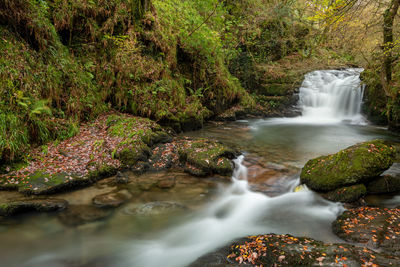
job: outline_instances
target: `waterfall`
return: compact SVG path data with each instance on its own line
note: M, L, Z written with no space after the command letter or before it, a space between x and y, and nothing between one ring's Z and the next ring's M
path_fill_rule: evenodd
M361 84L360 75L363 69L347 69L345 70L323 70L311 72L305 76L305 79L300 89L300 99L298 104L302 111L302 115L299 119L303 122L312 122L323 123L340 122L345 121L354 124L361 124L366 122L361 113L361 108L364 88Z

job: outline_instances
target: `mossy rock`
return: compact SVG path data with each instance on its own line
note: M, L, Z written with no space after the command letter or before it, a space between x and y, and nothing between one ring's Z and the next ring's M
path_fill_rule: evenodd
M57 199L50 198L46 199L23 199L11 200L4 203L0 203L0 216L10 216L23 213L35 211L36 212L46 212L59 211L65 209L68 205L68 201L61 199Z
M400 264L400 258L392 254L388 254L377 252L365 247L354 246L350 244L333 243L324 243L310 238L300 237L296 237L289 235L282 235L268 234L266 235L252 236L238 240L213 252L207 254L199 258L188 266L193 267L204 267L227 266L233 267L248 266L308 266L361 266L370 261L377 266L396 266Z
M367 190L364 184L358 184L353 186L343 187L321 195L330 201L346 203L351 203L356 201L362 197L366 194Z
M400 191L400 174L396 174L398 175L383 175L367 184L367 190L369 194L380 194L391 193Z
M233 159L237 153L233 150L222 144L217 142L204 139L199 139L195 140L185 140L178 150L180 161L186 165L185 171L186 171L196 176L204 176L212 174L219 174L225 176L231 176L233 172L233 167L230 159Z
M26 183L20 184L18 186L18 191L25 194L32 195L44 195L58 193L63 191L67 191L91 185L102 178L111 176L117 173L117 168L111 166L105 165L96 166L94 170L90 171L84 176L64 173L57 173L51 174L47 173L43 170L38 171L34 173L29 176Z
M392 146L386 145L382 140L374 140L368 142L360 143L345 149L335 154L319 157L308 161L303 168L300 176L301 182L305 184L310 188L317 191L328 192L345 186L368 182L375 177L379 176L392 165L396 154L395 150Z
M348 242L358 243L363 246L367 246L391 255L400 256L400 242L398 241L400 237L400 209L397 208L393 209L373 207L362 207L354 209L350 209L346 211L333 222L332 227L334 233L342 239ZM385 267L390 265L381 265Z
M116 150L113 152L115 157L120 160L123 165L128 166L132 166L139 161L145 161L151 154L150 146L151 147L156 144L169 142L173 139L167 132L162 129L160 125L148 119L137 117L122 115L110 115L107 120L108 131L110 135L121 139L121 142L117 146Z

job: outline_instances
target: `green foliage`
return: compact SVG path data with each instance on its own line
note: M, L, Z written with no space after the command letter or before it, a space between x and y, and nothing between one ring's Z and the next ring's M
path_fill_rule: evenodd
M309 31L303 24L295 22L298 17L294 1L274 2L263 0L252 1L184 0L74 0L70 1L62 0L0 0L0 85L0 111L3 117L2 127L8 130L1 135L0 158L8 161L18 158L31 144L41 145L53 139L63 140L76 134L80 122L90 120L103 113L113 109L150 118L172 126L177 130L192 129L201 126L205 119L218 114L239 103L247 107L255 105L254 101L243 88L239 79L244 80L231 68L227 68L246 50L253 65L280 58L302 49L305 45L302 39Z
M29 137L27 129L20 119L15 115L11 113L0 113L0 158L7 160L12 160L17 155L25 148L27 148L29 141Z

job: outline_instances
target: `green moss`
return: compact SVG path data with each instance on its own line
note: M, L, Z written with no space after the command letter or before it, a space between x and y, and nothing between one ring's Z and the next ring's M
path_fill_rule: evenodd
M109 126L108 131L111 135L121 138L121 142L117 145L117 149L114 153L116 158L120 160L123 165L128 166L132 166L138 161L143 161L147 159L151 153L150 147L157 143L170 141L171 139L170 135L163 130L157 123L148 119L136 117L119 115L111 115L107 120L107 125Z
M308 161L303 168L300 176L302 183L304 183L312 189L319 191L330 191L348 185L367 182L373 178L378 176L392 165L395 155L395 149L387 145L382 141L378 140L362 143L350 147L335 154L321 157Z
M322 195L327 199L336 202L351 203L356 201L365 195L367 192L366 186L363 184L359 184L357 185L350 186L346 187L343 187L327 193Z
M236 153L235 151L227 147L222 144L204 139L193 140L195 141L186 140L178 151L181 161L190 165L186 170L195 175L202 176L214 173L226 176L230 176L233 171L232 165L229 159L232 159Z

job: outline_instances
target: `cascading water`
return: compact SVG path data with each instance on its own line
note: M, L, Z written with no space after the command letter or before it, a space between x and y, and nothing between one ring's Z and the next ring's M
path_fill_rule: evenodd
M163 267L177 267L186 266L202 255L212 251L234 239L249 235L267 233L288 233L300 236L308 236L327 241L339 241L332 234L329 227L331 223L344 208L339 204L326 201L311 191L296 192L288 192L280 196L272 198L260 193L252 192L249 188L247 180L247 168L242 164L244 157L242 156L235 160L235 169L231 185L221 191L221 196L193 219L181 225L168 230L164 233L159 234L155 240L136 240L125 249L125 253L121 258L125 259L117 266Z
M300 98L299 105L302 110L301 122L317 122L326 123L348 121L354 124L360 124L365 122L361 114L361 109L363 94L363 88L359 76L363 69L348 69L344 70L324 70L311 72L305 76L305 79L300 89Z

